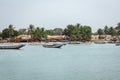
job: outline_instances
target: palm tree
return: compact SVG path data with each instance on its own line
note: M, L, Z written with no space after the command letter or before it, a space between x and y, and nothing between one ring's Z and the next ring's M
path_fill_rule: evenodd
M29 36L30 34L32 39L33 39L33 35L35 31L34 25L30 24L32 25L29 25L28 32Z
M14 28L12 24L10 24L8 28L9 38L12 38L14 35Z
M104 32L106 35L109 34L109 30L108 26L105 26L104 28Z
M119 22L116 27L117 34L120 35L120 22Z
M68 25L67 28L64 29L64 34L70 38L70 40L71 40L74 41L72 40L78 41L82 40L86 41L91 39L91 37L92 31L90 26L82 26L79 24L75 24L77 25Z
M41 38L44 38L45 36L45 29L43 28L39 29L41 30Z
M42 37L41 34L41 30L38 26L35 30L34 34L33 35L33 39L35 40L39 40L40 41Z
M27 34L26 30L28 29L22 28L24 29L19 29L18 33L20 34L18 35Z
M82 35L82 39L85 41L89 41L91 39L92 31L90 26L83 26L81 31L83 32Z

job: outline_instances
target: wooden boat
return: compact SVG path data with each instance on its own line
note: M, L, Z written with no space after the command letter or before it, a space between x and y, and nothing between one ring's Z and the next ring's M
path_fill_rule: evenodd
M64 45L60 44L44 44L43 47L50 48L60 48Z
M70 42L67 44L80 44L80 42L72 41L74 42Z
M114 45L119 46L120 46L120 43L117 43Z
M105 44L105 42L103 41L96 41L93 43L98 44Z
M0 45L0 49L19 49L25 46L26 45L21 44L19 45Z

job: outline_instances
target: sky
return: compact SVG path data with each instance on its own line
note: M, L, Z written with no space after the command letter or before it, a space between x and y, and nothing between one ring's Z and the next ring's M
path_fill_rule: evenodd
M1 30L7 27L11 24L17 29L24 28L28 28L30 24L34 24L37 27L43 27L47 29L61 28L65 28L68 24L74 24L79 23L82 25L87 25L92 27L93 32L94 32L99 28L104 28L106 25L115 27L120 20L120 0L0 0L0 30Z

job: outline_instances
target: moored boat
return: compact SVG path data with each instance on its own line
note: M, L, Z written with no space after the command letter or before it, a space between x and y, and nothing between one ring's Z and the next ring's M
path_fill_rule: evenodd
M120 43L117 43L114 45L119 46L120 46Z
M98 44L105 44L105 41L96 41L93 43Z
M67 44L79 44L81 43L76 41L72 41Z
M60 48L64 45L62 44L44 44L43 47L50 48Z
M19 49L25 46L24 44L19 44L21 45L0 45L0 49Z

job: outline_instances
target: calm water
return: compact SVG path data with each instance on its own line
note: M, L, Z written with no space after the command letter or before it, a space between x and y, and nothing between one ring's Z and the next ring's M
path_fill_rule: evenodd
M60 49L49 48L45 48L40 45L28 45L23 48L20 50L0 50L0 80L120 80L120 46L116 46L113 44L95 44L91 43L93 44L87 44L71 45L69 44L64 46Z

